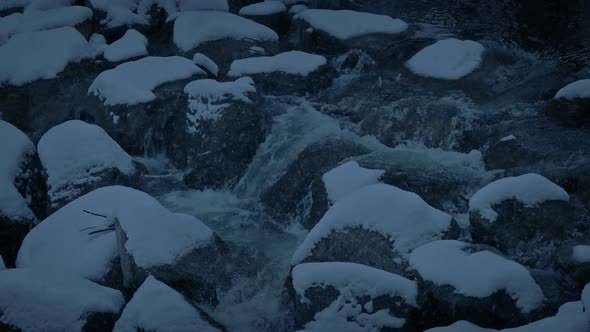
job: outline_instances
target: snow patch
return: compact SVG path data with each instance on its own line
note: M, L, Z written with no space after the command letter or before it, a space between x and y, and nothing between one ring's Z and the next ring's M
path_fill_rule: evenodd
M490 296L500 290L505 290L516 302L517 307L524 313L528 313L541 306L544 298L543 292L525 267L489 251L482 251L471 254L463 251L471 245L459 241L451 240L442 240L429 243L417 248L411 253L409 263L420 275L424 279L440 286L449 285L455 288L455 293L470 297L483 298Z
M286 12L288 8L280 1L264 1L266 2L261 2L249 5L242 7L239 11L239 15L252 16L260 16L276 14Z
M482 64L485 48L480 44L474 41L468 40L460 40L451 38L438 41L432 45L425 47L406 62L406 67L415 74L421 76L449 80L457 80L469 74L478 68Z
M219 68L217 64L215 62L205 55L200 53L196 53L193 58L193 62L210 73L214 76L217 77L219 72Z
M171 213L156 200L143 192L120 186L110 186L95 190L79 198L60 209L30 231L23 242L17 258L17 267L33 267L49 271L61 271L74 274L96 281L102 280L112 268L112 262L118 255L115 233L112 229L112 218L104 218L85 213L84 210L110 217L116 217L129 239L124 246L133 257L136 264L143 268L174 263L176 258L194 249L208 244L213 235L212 231L196 218L186 215ZM101 231L94 234L89 234L95 231Z
M195 75L205 75L205 72L199 68L190 60L186 58L177 56L171 56L169 57L147 57L134 61L123 63L114 68L103 72L97 77L89 88L88 93L97 96L103 100L105 105L109 106L121 104L132 105L149 102L157 98L153 92L156 87L165 83L189 78Z
M583 79L585 80L580 80L569 84L564 87L557 92L554 99L562 99L560 98L571 100L579 98L590 98L590 79Z
M49 196L53 199L73 198L81 194L76 187L83 184L100 180L99 174L109 169L118 169L122 174L131 175L136 171L132 159L101 127L78 120L71 120L56 126L52 128L43 135L38 144L39 157L48 175Z
M531 173L515 177L508 177L497 180L483 187L472 196L469 202L469 210L478 212L484 218L491 222L495 221L498 215L491 207L506 200L513 199L517 200L527 207L534 207L546 201L556 200L565 201L569 201L569 196L565 190L539 174Z
M107 46L104 47L104 58L109 61L113 62L117 62L131 58L148 55L147 47L148 43L148 39L142 34L134 29L129 29L120 39Z
M174 28L173 39L176 46L183 51L187 52L196 47L206 42L227 39L232 39L236 40L249 39L260 41L278 41L278 35L272 29L248 19L230 13L222 12L189 11L180 13L174 23Z
M271 56L256 57L236 60L231 64L228 76L239 76L253 74L280 72L296 75L305 76L316 70L327 63L326 58L322 56L299 51L290 51Z
M151 276L149 276L135 293L130 301L125 308L120 318L116 323L113 332L135 332L139 330L146 331L169 331L188 332L193 331L212 332L220 331L212 327L205 321L201 318L200 313L179 294L173 289Z
M357 37L373 34L383 34L390 35L402 33L407 30L408 26L404 21L387 16L349 10L307 9L298 14L296 18L301 19L309 24L315 29L323 31L340 40L346 40Z
M38 79L53 79L70 63L93 57L94 52L84 37L75 29L71 27L62 27L56 29L32 32L19 33L10 38L6 44L0 47L0 84L7 83L14 85L22 85Z
M18 174L24 160L35 153L35 147L27 135L9 123L0 120L0 215L5 216L15 222L36 220L25 200L14 185L14 181Z
M87 315L94 312L109 313L117 314L125 302L121 293L116 290L104 287L79 277L66 274L57 273L43 269L9 269L0 272L0 313L1 311L0 322L17 327L28 332L61 331L82 331Z
M326 173L321 177L325 186L329 200L333 203L338 201L347 195L359 189L368 185L378 183L380 177L386 172L383 170L374 170L361 167L356 161L349 161L341 165L340 165Z
M417 195L386 184L373 184L362 188L336 202L318 223L309 233L303 242L293 255L291 264L294 265L302 261L310 255L317 242L335 232L344 231L348 228L361 227L367 230L378 232L393 242L394 249L404 254L420 245L438 238L440 234L449 228L452 217L445 213L430 206Z

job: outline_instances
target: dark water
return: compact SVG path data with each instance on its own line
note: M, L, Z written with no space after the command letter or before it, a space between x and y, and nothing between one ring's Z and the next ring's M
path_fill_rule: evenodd
M566 61L578 61L586 64L590 63L590 0L436 0L353 0L353 8L357 10L385 14L403 19L411 23L426 24L446 30L459 37L479 40L486 39L532 51L545 53L547 57L560 58Z

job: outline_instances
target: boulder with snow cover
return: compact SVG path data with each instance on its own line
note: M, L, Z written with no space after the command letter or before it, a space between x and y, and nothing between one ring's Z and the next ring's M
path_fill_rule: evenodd
M538 317L543 306L544 296L542 289L524 266L509 260L495 253L493 248L451 240L444 240L429 243L415 249L409 257L410 266L417 271L420 283L422 310L422 320L426 327L464 319L488 327L498 328L513 327Z
M139 286L150 273L195 300L216 302L215 289L217 285L226 285L228 281L224 269L225 248L218 236L196 218L186 215L172 213L147 194L127 187L111 186L95 190L77 199L63 207L39 224L27 235L19 252L17 262L17 267L38 268L74 274L116 288L134 289Z
M267 115L261 109L256 88L251 78L243 77L234 81L220 82L210 79L197 80L187 84L184 90L188 97L188 109L183 123L176 126L170 158L179 166L188 170L184 179L190 187L198 189L210 187L217 188L235 183L243 174L254 156L260 144L265 139L266 131Z
M4 259L9 267L14 266L17 253L23 239L30 229L38 222L38 218L46 217L47 201L47 196L42 168L34 146L30 139L22 132L12 125L0 120L0 254Z
M313 330L333 331L350 329L351 331L362 330L414 331L416 322L414 318L418 307L418 288L416 283L398 275L359 264L336 262L304 263L294 267L291 274L292 283L290 287L294 297L296 327Z
M566 239L574 223L573 210L569 203L569 196L566 191L542 176L534 173L530 173L520 176L503 178L493 182L482 188L472 196L469 203L470 231L472 236L475 241L491 245L507 253L510 258L528 266L533 266L543 268L550 264L552 255L539 249L540 245L550 251L554 244Z
M295 252L291 260L292 266L304 262L351 262L365 265L406 276L407 255L411 250L422 244L456 234L458 226L451 216L430 206L417 195L386 184L371 184L349 194L337 201L311 230L303 242Z
M54 211L80 196L100 187L111 185L133 185L138 172L132 159L102 128L79 120L71 120L50 129L41 139L38 144L39 156L46 173L49 192L50 210Z
M569 84L564 87L557 92L553 99L549 100L545 108L546 113L555 118L565 125L576 128L586 128L590 126L590 79L582 79Z
M254 46L261 47L269 53L275 53L278 48L278 36L276 32L265 26L243 17L225 12L188 11L180 14L175 20L174 25L173 40L176 47L184 54L191 57L196 53L206 54L217 62L221 68L227 68L232 60L250 57L250 48Z
M276 95L303 95L321 90L330 86L337 73L333 68L327 65L327 60L323 56L297 51L290 51L271 56L265 56L241 59L235 61L231 64L228 75L233 77L247 75L252 77L263 94Z
M287 14L287 6L281 1L265 1L242 7L239 11L239 15L252 20L263 25L267 26L272 29L280 35L284 35L289 29L290 23L290 19Z
M408 24L401 20L392 18L388 16L349 10L307 9L295 15L291 35L291 41L296 44L299 49L318 52L322 54L336 54L356 48L372 53L377 53L389 44L400 38L408 29Z
M115 321L125 302L122 294L117 290L101 286L79 276L42 269L19 268L0 271L0 327L1 331L25 331L32 332L55 331L103 331L112 330Z
M137 290L130 301L125 307L119 319L116 323L113 330L115 332L156 331L169 331L188 332L192 331L213 332L223 331L223 328L219 329L219 323L215 322L200 309L192 304L180 294L168 286L150 275Z

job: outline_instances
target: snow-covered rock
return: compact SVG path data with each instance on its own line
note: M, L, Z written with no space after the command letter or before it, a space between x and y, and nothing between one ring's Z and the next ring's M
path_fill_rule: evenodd
M409 260L410 266L416 270L426 285L420 286L428 291L439 303L440 307L437 312L447 312L453 320L468 319L479 324L505 324L512 325L520 323L523 318L518 313L527 314L540 308L543 304L544 296L542 290L525 267L482 248L459 241L449 240L430 242L416 249L411 254Z
M584 244L589 242L587 242L583 239L575 241L566 241L557 252L555 260L563 275L567 275L568 279L573 280L575 284L575 288L581 287L587 284L590 279L590 245ZM563 286L570 287L565 282Z
M552 241L558 243L566 239L572 227L574 218L568 193L560 187L542 176L534 173L530 173L520 176L503 178L492 182L475 193L470 199L469 206L470 232L475 241L491 245L507 253L510 258L528 266L543 267L537 265L552 264L546 260L552 256L539 248L551 246Z
M54 211L78 197L100 187L117 184L131 184L137 171L131 158L101 127L78 120L71 120L50 129L40 140L38 144L39 157L48 177L47 182L49 191L50 207Z
M14 266L16 256L22 241L29 230L37 221L35 213L40 217L44 217L46 208L46 196L44 183L41 170L35 148L30 139L21 131L7 122L0 121L0 179L0 256L3 256L9 266Z
M196 53L193 58L193 62L202 69L207 72L213 77L217 77L219 72L219 68L217 64L211 59L205 55L200 53Z
M415 282L394 274L359 264L334 262L324 263L306 263L295 266L292 271L292 286L296 296L294 300L296 319L296 324L313 330L322 327L326 332L339 325L346 325L359 328L357 330L388 328L408 328L412 324L406 320L417 308L418 287Z
M94 53L85 38L75 29L71 27L63 27L55 29L20 33L12 37L7 43L0 47L0 84L7 83L13 85L22 85L38 79L51 79L56 77L68 64L91 58Z
M149 276L135 293L130 301L126 306L114 327L114 332L134 332L138 330L153 331L169 331L188 332L192 331L215 332L220 330L211 326L206 320L202 318L198 310L189 303L176 291L152 276Z
M493 143L483 151L485 164L488 169L506 169L530 166L544 157L541 154L535 151L530 150L513 135L509 135Z
M401 33L407 30L408 25L401 20L392 18L388 16L348 10L335 10L309 9L298 14L296 18L305 21L314 29L320 30L340 40L346 40L358 37L375 34L382 34L393 35Z
M460 79L474 71L482 64L485 48L480 44L474 41L468 40L460 40L451 38L449 39L441 40L421 50L406 62L406 67L415 74L421 76L447 80L455 80Z
M374 170L361 167L356 161L348 161L329 171L321 177L326 189L328 199L333 203L335 203L346 196L361 188L371 184L375 184L379 182L379 178L386 172L383 170Z
M117 62L129 59L148 55L147 47L148 43L147 38L135 29L129 29L120 39L104 47L104 58L109 61L113 62Z
M507 200L515 200L527 207L535 207L547 201L569 201L569 194L562 188L539 174L530 173L515 177L508 177L497 180L483 187L472 196L469 203L470 207L470 212L477 213L483 218L493 223L498 218L498 214L492 207Z
M287 14L287 8L282 1L264 1L242 7L239 11L239 15L250 19L266 26L272 29L280 35L285 34L289 29L291 20L289 18Z
M188 52L208 42L217 41L227 39L238 40L249 39L262 42L274 42L278 41L278 36L274 31L267 27L242 17L233 14L222 12L212 12L190 11L181 13L176 19L174 25L174 33L173 37L175 45L183 52Z
M111 106L119 104L130 105L149 102L154 100L157 96L152 92L155 88L165 83L180 80L187 79L197 75L205 75L205 72L199 68L190 60L186 58L177 56L172 56L168 57L147 57L134 61L123 63L114 68L103 72L97 77L89 88L88 93L96 96L103 100L105 105Z
M584 288L582 292L581 301L583 305L585 313L590 326L590 283L584 287Z
M121 287L115 276L122 274L127 287L139 286L147 276L147 271L165 282L171 278L182 284L181 275L190 275L187 287L192 286L191 295L205 290L204 286L197 287L199 275L213 274L212 270L218 268L214 261L219 260L219 239L208 227L194 217L170 212L147 194L127 187L113 186L98 189L87 194L66 205L39 224L27 235L19 252L17 262L18 267L31 268L68 273L76 275L116 287ZM219 276L207 275L214 281L219 280ZM96 216L90 213L100 214L107 217ZM116 261L120 261L120 271Z
M457 227L451 216L430 206L417 195L386 184L372 184L358 190L337 201L311 230L292 257L291 264L295 265L301 262L344 261L363 264L397 273L404 270L403 258L413 249L423 244L443 237L445 232Z
M170 158L180 158L176 161L188 169L184 181L193 188L220 187L236 179L241 176L254 156L259 145L264 140L266 115L259 107L257 90L251 78L243 77L234 81L226 82L220 82L209 79L198 80L188 83L184 90L188 97L188 108L184 125L188 140L191 148L180 151ZM227 148L230 146L241 146L238 149Z
M401 36L408 29L408 25L403 21L384 15L379 15L370 13L345 10L306 9L293 17L293 28L289 36L290 40L298 49L332 55L344 53L352 49L358 49L378 53L382 50L382 45L391 43Z
M112 328L113 319L125 303L123 296L119 291L101 286L75 275L64 274L42 269L19 269L3 270L0 274L0 326L12 330L33 332L54 331L72 331L107 330ZM100 315L100 319L94 319L93 315ZM111 326L107 325L110 319Z
M328 62L326 58L320 55L311 54L299 51L289 51L272 56L264 57L256 57L237 60L232 63L228 75L231 76L241 76L246 75L279 72L295 75L305 76L317 70Z
M517 327L498 330L480 327L470 322L463 320L446 327L438 327L427 330L426 332L550 332L554 331L567 332L581 332L590 330L590 322L587 317L587 309L584 313L584 305L580 302L570 302L562 305L556 315L552 316L533 322L529 324Z
M320 90L329 86L336 74L334 70L326 65L327 61L323 56L297 51L291 51L271 56L265 56L248 58L236 60L232 63L227 76L238 76L249 75L256 81L257 85L264 94L280 95L291 94L303 94Z
M590 98L590 79L582 79L584 80L579 80L569 84L564 87L558 91L555 95L554 99L567 99L571 100L579 98L581 99L586 98Z

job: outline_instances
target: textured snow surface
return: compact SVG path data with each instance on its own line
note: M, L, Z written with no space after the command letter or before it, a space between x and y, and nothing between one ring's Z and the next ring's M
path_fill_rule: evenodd
M54 127L45 133L38 143L38 154L47 173L48 177L49 194L52 200L67 197L73 198L79 194L75 186L100 180L100 173L109 169L118 169L122 174L132 175L136 170L131 158L101 127L78 120L71 120Z
M490 296L500 290L505 290L516 302L517 307L524 313L528 313L542 305L544 297L542 291L525 267L489 251L482 251L471 254L465 251L470 245L463 242L452 240L442 240L429 243L417 248L411 253L409 262L412 267L417 270L422 278L437 285L449 285L455 288L455 293L471 297L484 298Z
M104 58L109 61L116 62L136 57L148 55L147 47L148 43L148 39L135 29L129 29L120 39L105 47L104 48Z
M406 64L407 68L416 75L448 80L457 80L469 74L475 70L482 64L485 48L480 44L474 41L468 40L460 40L451 38L438 41L432 45L426 47L413 56Z
M111 261L118 255L114 231L90 234L88 233L108 228L112 223L112 218L107 219L85 213L84 210L112 217L116 216L128 238L125 247L132 256L138 266L146 268L154 266L174 263L175 259L191 250L208 244L214 233L195 217L172 213L162 206L152 197L142 192L122 186L111 186L98 189L79 198L60 209L35 227L24 240L17 258L17 267L33 267L51 271L62 271L99 281L111 270Z
M365 186L378 183L380 177L386 172L383 170L374 170L361 167L356 161L349 161L327 172L321 177L325 186L329 200L334 203L351 193Z
M87 315L94 312L111 313L118 313L125 300L119 291L104 287L77 276L52 272L44 269L9 269L0 272L0 322L15 326L27 332L66 331L81 331L86 321Z
M569 84L564 87L557 92L554 98L558 99L562 98L571 100L578 98L590 98L590 79L583 79L585 80L580 80Z
M270 15L280 13L288 11L286 7L281 1L265 1L242 7L239 11L239 15L255 16Z
M14 85L22 85L38 79L48 79L55 78L69 63L76 62L92 57L94 52L84 37L75 29L71 27L63 27L55 29L32 32L25 32L14 35L7 43L0 47L0 84L7 83Z
M573 247L573 258L575 262L580 263L590 263L590 245L577 245Z
M294 289L304 302L309 300L305 298L305 290L314 287L323 287L332 286L340 292L337 299L325 309L315 315L315 320L305 325L304 331L377 331L384 327L400 328L405 324L405 319L391 315L388 309L372 312L372 309L367 309L368 313L361 312L362 304L358 303L357 298L368 296L371 300L383 295L400 296L407 305L418 306L416 301L418 290L415 282L391 273L355 263L334 262L306 263L295 266L292 272Z
M15 13L6 17L0 17L0 45L7 41L14 34L22 32L30 32L51 29L68 26L75 26L83 22L92 17L92 10L86 7L78 6L71 6L67 7L55 8L42 11L26 11L24 14L20 13Z
M0 2L0 10L2 10L14 8L21 8L26 6L33 0L4 0Z
M368 230L380 233L393 242L394 249L404 254L424 243L431 241L440 237L440 233L448 229L451 221L451 216L430 206L417 195L386 184L373 184L360 189L338 201L327 212L314 228L309 233L292 257L291 265L294 265L302 261L311 253L317 242L334 232L343 231L347 228L361 227Z
M337 289L342 293L344 292L351 296L361 296L366 295L374 298L383 295L400 296L409 305L417 306L417 284L413 281L407 279L398 275L360 264L344 262L324 262L320 263L303 263L294 267L292 273L294 290L304 298L306 290L313 287L322 287L331 286Z
M6 216L14 221L28 221L36 219L25 200L20 194L14 184L14 181L24 160L31 155L35 153L35 147L27 135L9 123L0 120L0 215Z
M398 19L394 19L388 16L348 10L306 9L296 16L309 24L315 29L323 31L340 40L345 40L366 35L375 34L387 34L389 35L398 34L407 30L408 26L404 21Z
M459 321L447 327L439 327L430 329L425 332L515 332L585 332L590 330L590 320L584 311L582 302L570 302L562 305L556 315L522 326L518 327L499 330L483 328L466 321Z
M322 56L299 51L290 51L271 56L257 57L235 60L231 65L228 76L240 76L245 75L277 72L305 76L316 70L327 63L326 58Z
M206 42L227 39L241 40L244 39L251 39L259 41L278 41L278 36L272 29L248 19L230 13L222 12L189 11L181 13L175 20L173 37L175 45L183 51L187 52L196 47Z
M135 293L130 301L125 308L120 318L116 323L113 332L135 332L139 330L145 331L172 332L190 332L194 331L205 332L214 332L219 330L210 326L207 322L202 319L199 312L190 304L185 300L183 296L165 284L159 281L152 276L149 276Z
M497 180L483 187L472 196L469 202L470 211L477 211L486 219L492 222L495 221L498 215L492 208L492 206L506 200L513 199L517 200L528 207L533 207L546 201L557 200L565 201L569 200L569 196L565 190L539 174L533 173L529 173L515 177L508 177Z
M131 105L149 102L157 98L152 91L157 87L165 83L189 78L195 75L205 75L205 72L199 68L190 60L186 58L177 56L171 56L169 57L148 57L133 61L128 62L121 64L114 68L103 72L97 77L89 88L88 93L97 96L103 100L105 105L113 105L122 104Z
M205 69L210 72L213 76L218 76L219 69L216 63L211 59L205 55L200 53L196 53L193 58L193 62L197 65Z

